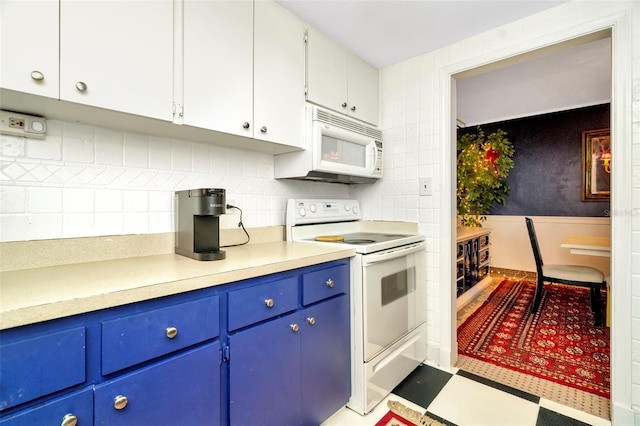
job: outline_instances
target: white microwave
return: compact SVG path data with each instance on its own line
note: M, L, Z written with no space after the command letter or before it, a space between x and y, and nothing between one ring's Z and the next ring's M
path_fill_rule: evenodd
M382 133L379 129L371 127L342 115L325 110L316 106L308 105L306 113L306 123L305 150L275 156L275 178L303 179L345 183L372 183L383 176L383 150Z

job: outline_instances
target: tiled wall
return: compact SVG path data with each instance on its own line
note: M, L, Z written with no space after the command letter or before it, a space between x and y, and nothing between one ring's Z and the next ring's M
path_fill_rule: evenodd
M173 232L173 197L176 190L206 187L226 188L227 202L240 207L244 212L243 221L247 228L283 225L286 201L290 197L315 196L348 197L347 185L294 181L280 181L273 178L273 155L180 140L174 140L48 119L48 132L45 140L0 135L0 241L14 241L111 235ZM221 220L222 227L237 227L238 217L224 215ZM230 209L229 214L238 215L236 211Z

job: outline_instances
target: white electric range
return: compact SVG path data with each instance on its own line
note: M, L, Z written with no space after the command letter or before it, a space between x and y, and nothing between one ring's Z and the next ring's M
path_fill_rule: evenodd
M426 358L425 322L426 318L426 266L425 237L420 234L409 234L365 231L361 222L362 216L358 200L326 199L290 199L287 204L286 221L286 240L316 244L338 244L354 248L357 254L351 261L351 293L352 394L347 406L360 414L368 413Z

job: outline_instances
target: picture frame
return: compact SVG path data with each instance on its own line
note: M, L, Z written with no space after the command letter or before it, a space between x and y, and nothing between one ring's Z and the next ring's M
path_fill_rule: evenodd
M610 201L611 151L610 128L604 129L582 131L582 201ZM603 159L603 152L608 154L608 160L606 154Z

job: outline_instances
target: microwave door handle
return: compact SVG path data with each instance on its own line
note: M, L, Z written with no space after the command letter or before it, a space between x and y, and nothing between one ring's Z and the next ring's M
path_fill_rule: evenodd
M372 174L375 170L376 166L376 160L377 150L375 142L369 145L369 147L371 152L371 164L369 168L369 169Z
M424 250L425 244L423 243L416 244L384 252L380 254L372 254L363 256L363 264L365 265L377 263L386 261L406 256L413 253Z

